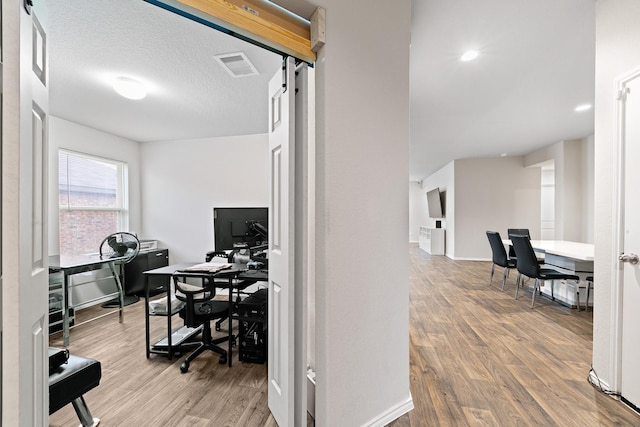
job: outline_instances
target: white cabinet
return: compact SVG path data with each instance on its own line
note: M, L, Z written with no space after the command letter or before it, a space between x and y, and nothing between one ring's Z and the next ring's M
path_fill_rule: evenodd
M445 230L442 228L431 228L420 226L419 247L423 250L432 255L445 255Z

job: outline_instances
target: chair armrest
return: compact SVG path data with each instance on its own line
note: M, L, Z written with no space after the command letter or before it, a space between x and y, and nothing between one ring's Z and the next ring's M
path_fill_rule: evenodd
M219 257L223 258L228 259L228 255L226 252L222 251L208 251L206 254L205 258L205 262L209 262L215 257Z

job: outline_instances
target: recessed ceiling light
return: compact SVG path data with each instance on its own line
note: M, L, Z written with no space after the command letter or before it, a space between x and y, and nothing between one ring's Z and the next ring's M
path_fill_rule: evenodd
M575 109L576 112L580 112L589 110L593 107L592 106L591 104L584 104L577 106Z
M475 59L478 57L479 53L479 52L472 50L466 52L461 56L460 60L464 62L470 61Z
M128 77L120 76L115 78L113 82L113 87L116 92L122 96L126 98L134 100L138 100L143 98L147 95L147 91L144 85L139 81Z

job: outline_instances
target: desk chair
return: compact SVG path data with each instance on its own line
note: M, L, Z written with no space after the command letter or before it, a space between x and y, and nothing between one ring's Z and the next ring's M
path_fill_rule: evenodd
M487 236L492 250L492 265L489 286L491 286L495 268L497 265L503 268L503 277L501 290L504 290L506 279L510 270L516 268L516 262L508 257L503 243L499 233L492 231L486 231Z
M211 321L228 317L229 309L229 301L219 300L214 300L216 286L212 277L196 273L176 272L171 276L175 287L175 295L178 300L185 302L185 307L178 313L184 320L186 326L191 327L203 326L201 337L201 345L188 355L180 367L181 373L186 373L192 361L207 349L220 354L219 364L227 363L227 351L216 345L234 338L226 335L217 339L212 339ZM201 286L191 284L186 281L191 278L191 282L195 278L201 282Z
M237 261L232 250L228 253L224 251L211 251L206 253L205 258L205 262L224 262L233 263ZM257 282L256 280L240 279L233 279L234 281L233 289L236 290L236 297L234 307L234 312L237 305L241 300L241 294L248 295L243 291L251 285ZM229 289L229 279L227 278L221 277L219 278L212 279L216 288L225 289ZM217 320L215 324L215 330L220 332L222 322L228 318L228 314ZM220 261L213 259L215 258L224 258L224 261L220 260Z
M535 282L532 297L532 303L531 307L534 308L536 291L540 292L540 281L551 280L551 291L552 299L554 299L553 292L553 280L571 280L576 281L576 300L579 301L578 286L579 278L577 275L569 274L550 268L541 268L531 245L529 237L525 235L512 235L510 238L513 244L517 259L516 263L516 267L519 273L516 284L516 289L515 298L517 298L522 275L535 279Z

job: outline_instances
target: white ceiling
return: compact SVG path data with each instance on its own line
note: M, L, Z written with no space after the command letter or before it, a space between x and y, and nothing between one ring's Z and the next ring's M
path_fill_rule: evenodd
M520 155L561 140L580 138L593 133L593 111L575 113L576 105L594 102L595 0L413 0L411 59L411 119L410 180L421 180L455 158L496 157L502 153ZM136 141L146 142L263 133L267 130L266 86L269 79L280 67L278 56L139 0L46 0L49 17L50 76L51 86L50 108L53 115L109 132ZM235 78L228 75L212 57L216 54L238 51L246 53L259 71L259 76ZM118 97L105 80L114 75L126 75L146 82L152 90L141 102ZM307 18L313 8L308 2L297 0L276 1ZM464 64L458 57L469 48L482 52L477 60Z
M136 141L144 142L266 133L268 119L267 100L267 85L270 78L281 66L281 58L277 55L140 0L48 0L50 67L50 114ZM257 76L233 78L214 58L215 54L243 51L261 73ZM138 102L118 96L110 86L109 79L118 75L129 76L146 83L150 90L148 96Z

